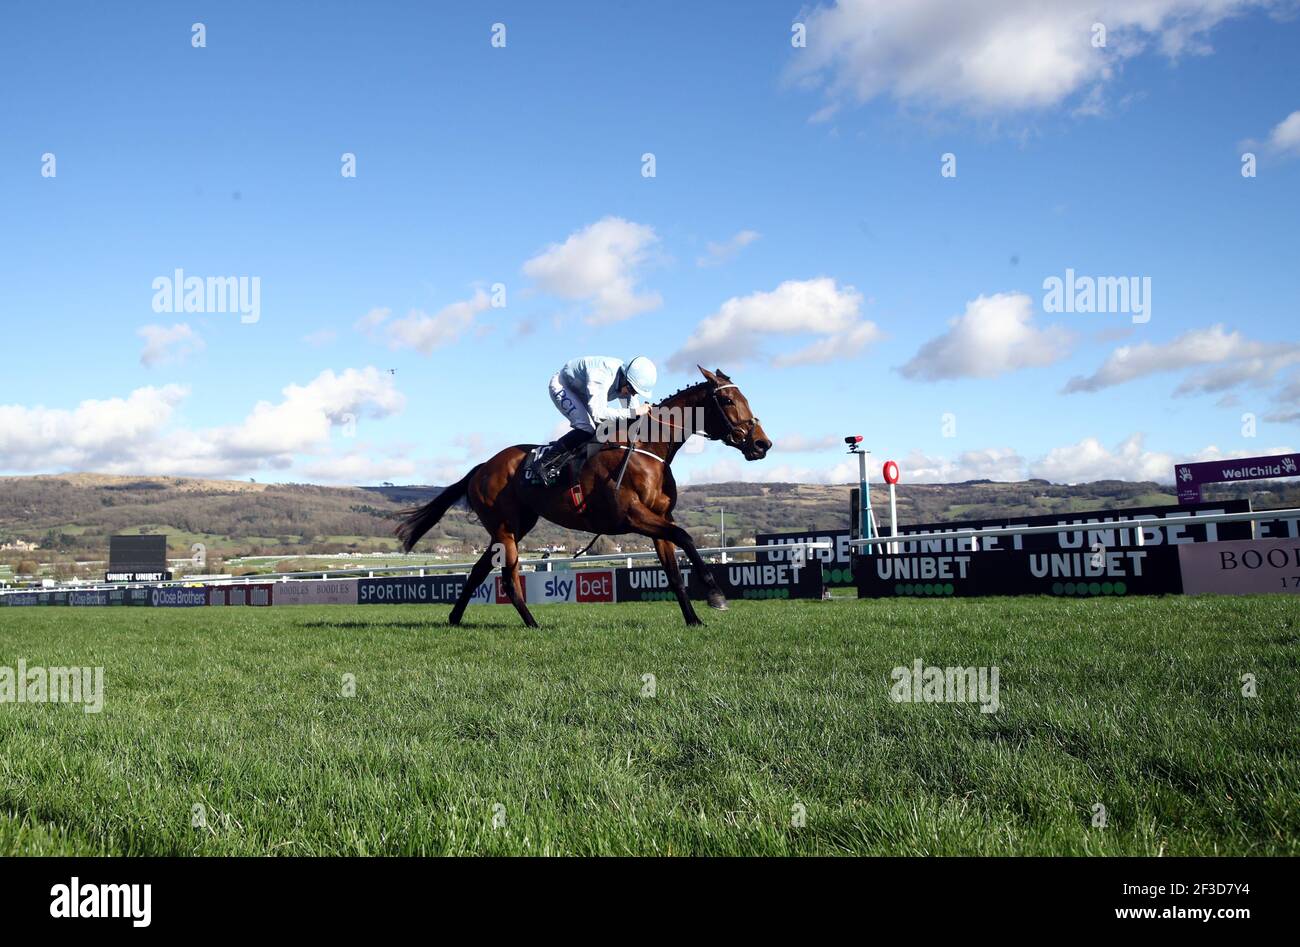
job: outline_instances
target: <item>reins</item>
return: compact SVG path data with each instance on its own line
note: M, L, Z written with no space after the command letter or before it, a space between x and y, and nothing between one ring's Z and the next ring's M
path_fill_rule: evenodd
M710 389L710 396L720 416L727 427L727 434L720 436L713 436L704 431L700 431L658 416L653 419L659 424L685 431L689 430L691 434L701 434L710 440L723 440L732 444L738 444L752 435L760 423L756 415L739 423L733 423L723 408L718 392L731 388L739 388L733 382ZM736 436L743 424L748 424L748 432L740 436ZM657 412L665 407L661 404L653 406Z

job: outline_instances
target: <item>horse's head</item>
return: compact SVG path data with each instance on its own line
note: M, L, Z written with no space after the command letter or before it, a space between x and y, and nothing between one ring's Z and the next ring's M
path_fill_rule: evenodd
M772 444L763 430L758 418L754 416L747 399L736 384L722 371L711 372L697 365L709 384L710 390L705 403L705 433L709 438L719 440L741 451L747 460L754 461L765 457Z

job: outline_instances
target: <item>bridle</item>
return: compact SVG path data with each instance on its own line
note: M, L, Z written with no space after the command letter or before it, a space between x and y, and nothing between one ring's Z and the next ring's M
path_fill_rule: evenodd
M707 440L722 441L733 447L738 447L746 441L752 439L760 423L756 415L739 423L731 422L717 393L728 388L739 388L733 382L710 389L710 399L728 430L725 434L716 436L704 431L689 429L690 433L703 435ZM656 423L663 425L686 431L687 427L664 418L656 417ZM743 425L748 425L748 431L743 431ZM663 407L656 404L656 408Z
M714 405L728 429L726 434L721 439L730 446L737 447L747 441L752 440L760 422L756 415L738 423L733 423L726 413L718 393L723 390L730 388L739 388L733 382L711 389L711 397ZM748 424L748 431L741 435L742 426Z

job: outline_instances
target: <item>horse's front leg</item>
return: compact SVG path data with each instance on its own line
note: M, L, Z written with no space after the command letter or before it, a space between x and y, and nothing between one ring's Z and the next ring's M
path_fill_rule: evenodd
M689 534L665 515L654 512L638 500L628 508L627 517L630 529L657 541L664 540L681 548L685 551L697 575L706 587L709 606L719 610L728 609L727 600L707 566L698 552Z
M690 535L681 527L669 521L670 530L668 536L671 542L682 548L707 589L707 600L710 607L719 610L728 610L728 602L712 573L698 552Z
M674 591L685 620L688 626L702 625L703 623L696 613L687 593L677 560L675 545L666 540L656 539L654 544L662 566Z

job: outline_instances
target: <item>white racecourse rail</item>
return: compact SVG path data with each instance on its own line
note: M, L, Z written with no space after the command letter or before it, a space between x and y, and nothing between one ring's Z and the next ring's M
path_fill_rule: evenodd
M940 540L971 540L971 551L978 551L980 536L989 537L1046 534L1092 533L1126 531L1126 523L1136 527L1134 545L1141 546L1146 544L1144 523L1150 523L1152 528L1201 524L1290 519L1300 518L1300 508L1219 514L1164 517L1136 516L1130 519L1101 523L1082 523L1055 525L986 528L874 537L848 541L851 547L870 547L880 545L896 547L915 543Z
M468 572L477 562L470 561L461 563L431 563L385 567L256 574L242 577L224 576L182 577L159 583L63 583L36 590L22 589L0 590L0 595L36 591L48 592L55 591L126 588L144 585L151 587L186 584L201 581L206 585L255 584L270 581L321 577L372 577L405 574L423 575L441 572ZM573 563L624 561L630 569L634 560L659 558L655 552L629 553L520 559L521 566L566 567ZM704 556L720 554L725 562L728 555L772 551L770 544L701 548L697 551ZM807 550L832 548L832 543L822 540L787 543L785 547ZM685 555L678 549L679 558Z
M282 573L272 573L248 576L205 580L209 585L224 582L262 582L275 579L291 579L308 576L338 577L353 576L372 577L402 573L413 573L423 576L426 572L469 571L477 561L460 563L428 563L421 565ZM578 557L520 558L520 566L557 566L566 567L573 563L606 562L624 562L630 569L633 560L648 559L659 560L656 552L636 552L615 554L585 555ZM771 545L735 546L699 548L698 552L703 556L722 554L724 561L727 555L771 551ZM810 549L830 549L832 545L828 540L788 543L786 547ZM678 558L685 556L679 548Z

